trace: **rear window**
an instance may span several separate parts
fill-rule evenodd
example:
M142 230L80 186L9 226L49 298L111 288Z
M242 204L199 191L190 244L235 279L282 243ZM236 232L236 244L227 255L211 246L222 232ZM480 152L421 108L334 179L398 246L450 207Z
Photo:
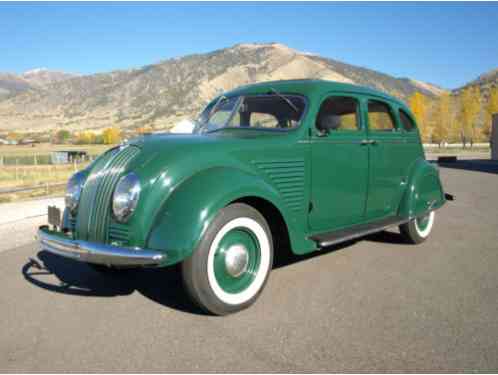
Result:
M380 101L372 100L368 102L368 113L369 129L373 131L391 131L396 130L395 122L392 115L389 105Z
M410 117L404 111L400 109L399 111L400 119L404 129L407 131L411 131L415 129L416 127L414 123Z

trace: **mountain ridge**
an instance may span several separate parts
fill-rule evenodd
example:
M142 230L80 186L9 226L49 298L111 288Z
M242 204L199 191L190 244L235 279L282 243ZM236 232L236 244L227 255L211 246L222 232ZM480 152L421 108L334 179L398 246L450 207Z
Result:
M405 100L417 90L433 98L445 91L437 86L408 78L397 78L384 73L307 52L301 52L279 43L243 43L206 53L200 53L167 59L138 68L78 76L73 75L46 83L36 85L32 82L28 88L0 101L0 129L11 130L41 131L64 128L69 130L98 129L110 126L129 128L148 126L164 130L184 118L193 116L212 98L219 93L244 84L281 79L308 78L326 79L368 86L389 93Z

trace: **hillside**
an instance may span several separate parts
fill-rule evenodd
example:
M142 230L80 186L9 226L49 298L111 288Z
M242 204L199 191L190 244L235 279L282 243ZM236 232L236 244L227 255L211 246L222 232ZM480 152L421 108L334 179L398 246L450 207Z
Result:
M209 53L192 55L167 60L140 68L85 76L73 76L41 83L25 76L21 79L28 83L29 87L22 87L12 96L0 101L0 130L21 130L40 131L58 128L73 130L92 128L96 129L114 125L122 127L135 127L149 125L159 128L167 128L184 117L195 115L206 102L218 93L240 85L260 81L297 78L319 78L370 86L405 99L415 91L420 91L429 96L436 96L443 90L430 84L404 78L399 79L386 74L315 55L297 51L280 44L242 44Z
M498 87L498 68L490 71L479 76L478 78L455 90L453 89L454 93L458 93L462 90L470 86L479 86L480 90L486 97L490 89L494 87Z
M29 70L20 75L9 73L0 73L0 100L9 98L32 89L41 88L49 85L53 83L58 82L75 77L76 75L68 73L56 71L51 71L44 68L39 68L37 69Z

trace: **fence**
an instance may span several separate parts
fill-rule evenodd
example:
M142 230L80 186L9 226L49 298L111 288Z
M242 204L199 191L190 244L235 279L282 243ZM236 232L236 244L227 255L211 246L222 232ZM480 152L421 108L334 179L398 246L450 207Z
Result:
M27 166L38 165L51 165L55 164L51 155L52 154L35 154L33 155L9 156L0 155L0 166L29 165ZM83 161L91 161L95 159L98 155L88 155L81 160Z

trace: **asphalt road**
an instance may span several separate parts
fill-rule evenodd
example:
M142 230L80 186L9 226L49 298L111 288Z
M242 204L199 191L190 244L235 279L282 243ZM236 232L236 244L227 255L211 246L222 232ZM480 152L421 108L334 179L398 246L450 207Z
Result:
M0 371L228 371L304 372L321 371L498 371L498 166L483 162L479 164L458 164L462 169L441 169L446 190L456 195L456 199L437 212L433 234L427 242L418 246L404 244L395 230L367 237L359 241L338 246L311 257L281 257L261 298L251 309L226 317L205 316L190 303L182 290L179 273L174 269L133 271L103 277L86 266L38 251L35 243L0 252L0 272L2 283L0 298ZM46 269L35 269L29 258L34 256Z

